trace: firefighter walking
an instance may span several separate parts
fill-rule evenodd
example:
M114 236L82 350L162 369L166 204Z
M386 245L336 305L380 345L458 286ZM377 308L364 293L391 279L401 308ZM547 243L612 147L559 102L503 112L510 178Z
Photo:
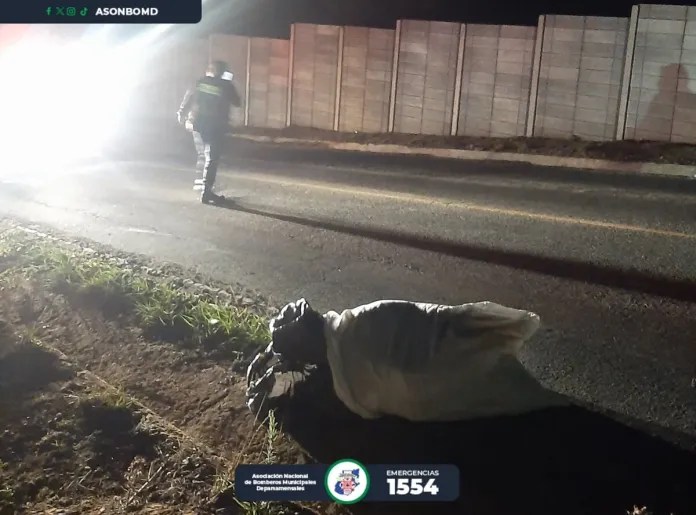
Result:
M240 96L232 81L224 78L227 68L226 62L214 61L210 65L205 76L199 79L193 87L187 91L177 113L178 121L192 133L197 154L197 177L194 183L194 189L201 191L200 201L206 203L219 201L223 198L213 192L217 171L225 142L225 138L229 125L229 111L232 106L240 108L241 102Z

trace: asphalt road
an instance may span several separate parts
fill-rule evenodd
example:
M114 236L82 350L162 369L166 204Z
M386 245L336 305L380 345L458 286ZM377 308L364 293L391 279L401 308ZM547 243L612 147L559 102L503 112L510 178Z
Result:
M62 169L48 166L22 173L5 168L0 175L0 214L42 223L124 249L193 267L218 279L237 282L258 290L279 304L305 297L319 310L348 308L377 299L394 298L455 304L486 299L540 313L544 327L523 351L522 361L543 383L596 408L610 410L638 425L647 424L656 431L696 436L696 258L696 181L634 177L495 163L457 162L419 158L373 156L304 149L286 149L244 144L236 146L236 158L222 166L217 189L233 200L225 208L200 205L192 189L191 157L165 156L160 147L131 158L96 159Z

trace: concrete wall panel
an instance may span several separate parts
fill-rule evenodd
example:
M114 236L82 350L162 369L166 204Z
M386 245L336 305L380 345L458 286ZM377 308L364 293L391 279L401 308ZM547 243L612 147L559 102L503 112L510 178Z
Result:
M339 130L353 132L387 132L388 127L391 80L395 34L394 30L354 27L345 27L344 30L339 121Z
M525 130L531 79L533 51L536 27L487 25L470 24L466 26L466 32L459 114L457 133L461 135L484 136L524 136Z
M250 63L249 125L255 127L281 128L286 126L289 56L290 44L289 40L259 38L251 38Z
M450 135L456 71L460 24L453 23L404 20L402 24L395 104L394 132Z
M542 51L538 104L536 113L534 134L538 136L570 138L574 136L592 140L613 140L616 132L619 97L628 27L628 18L561 16L547 16ZM570 42L575 46L569 51L563 44Z
M693 37L695 31L696 7L647 5L639 5L638 25L627 112L625 139L646 139L690 143L696 143L696 112L692 109L696 102L696 42Z
M294 61L292 83L293 93L291 111L291 125L331 130L334 124L339 47L339 27L327 25L295 24Z

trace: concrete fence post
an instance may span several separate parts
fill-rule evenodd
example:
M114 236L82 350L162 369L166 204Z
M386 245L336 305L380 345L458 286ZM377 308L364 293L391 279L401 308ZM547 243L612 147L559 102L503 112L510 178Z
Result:
M391 87L390 94L388 128L388 132L394 132L395 120L395 110L398 76L399 56L402 20L398 20L396 26L394 48L392 67Z
M450 133L452 136L456 136L458 131L458 125L461 102L462 79L464 55L465 51L466 29L466 24L460 24L459 39L454 93L453 98L453 103L451 129Z
M339 31L338 52L336 81L335 106L333 128L334 132L339 130L342 81L343 62L344 50L344 38L345 30L344 26L340 26Z
M615 140L624 140L628 113L627 111L630 92L631 79L634 61L635 49L639 16L640 12L640 5L633 5L628 28L627 39L621 83L619 106L617 116L616 131Z
M247 41L246 64L246 76L245 93L244 116L244 125L246 128L249 124L250 106L250 96L251 74L251 58L252 38L248 36Z
M292 24L290 28L291 30L289 48L288 71L287 94L286 117L286 127L290 127L292 120L293 85L294 63L295 34L296 30L295 24Z
M546 21L545 15L540 15L538 22L536 34L532 72L526 125L525 136L530 137L534 136L535 123L538 98L539 85L543 50L543 44Z

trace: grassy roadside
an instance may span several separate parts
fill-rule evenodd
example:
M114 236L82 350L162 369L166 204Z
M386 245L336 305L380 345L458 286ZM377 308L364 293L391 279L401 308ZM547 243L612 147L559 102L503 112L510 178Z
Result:
M17 229L11 229L0 235L0 284L20 277L39 282L50 291L62 294L79 305L101 310L111 317L123 320L142 329L149 338L173 342L190 347L199 347L206 352L231 358L248 357L268 342L270 337L266 319L243 307L224 305L200 294L181 289L176 278L153 278L134 269L116 263L101 255L81 251L48 241Z
M3 331L0 338L0 422L4 429L0 452L0 515L19 513L113 513L120 512L173 514L185 509L186 513L234 513L274 515L299 513L296 509L276 503L245 503L234 499L233 477L236 466L193 440L123 391L105 382L88 371L82 371L30 332L16 336L8 332L6 323L0 321ZM262 434L264 463L277 463L274 445L280 433L272 413ZM235 509L220 511L218 500L222 494Z
M11 292L29 283L36 286L35 291L41 290L62 296L69 304L82 311L96 310L106 318L123 327L139 327L146 338L159 339L192 349L201 350L207 355L245 361L260 347L265 347L270 337L266 318L245 307L218 301L206 293L199 293L181 287L181 278L162 273L148 274L136 267L124 265L105 255L48 239L16 228L11 228L0 233L0 292ZM304 511L298 507L272 503L244 503L234 498L234 471L243 458L260 453L253 461L271 464L280 461L276 449L282 433L271 412L268 419L258 424L244 446L235 450L240 459L213 471L206 465L202 496L197 505L212 509L220 503L237 513L258 514L290 514ZM120 390L95 393L81 392L75 417L82 420L86 408L92 418L111 418L115 415L139 412L139 403ZM34 498L34 490L22 493L24 481L19 481L11 488L0 489L0 513ZM143 487L130 492L118 502L132 503L135 495L140 497L164 478L170 464L157 463L157 467L146 469ZM22 337L23 346L40 349L43 330L25 326ZM114 471L115 476L128 480L130 470L125 462L121 469ZM49 490L62 492L66 486L54 478ZM175 466L192 461L184 454L178 453ZM0 351L0 387L3 383L2 364L7 353ZM68 434L76 433L73 426L64 428ZM112 452L120 452L116 441ZM83 482L78 487L83 490L87 483Z

